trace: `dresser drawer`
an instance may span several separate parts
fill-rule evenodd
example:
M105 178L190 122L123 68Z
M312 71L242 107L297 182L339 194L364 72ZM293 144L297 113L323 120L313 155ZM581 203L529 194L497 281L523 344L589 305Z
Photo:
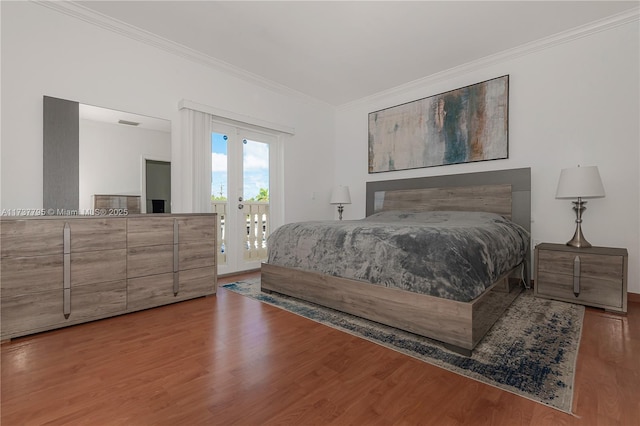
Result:
M31 219L1 220L0 225L1 257L24 257L57 254L63 254L63 236L65 221L61 220Z
M179 244L178 256L179 258L179 270L199 268L213 266L215 265L216 254L216 245L215 240L211 239L210 241L196 242Z
M70 242L71 252L81 252L120 249L126 249L127 245L127 236L126 234L127 222L125 218L120 218L100 219L92 218L90 219L80 219L70 222Z
M1 304L2 334L3 338L35 332L39 331L43 329L55 328L65 323L65 318L63 312L63 291L61 287L59 290L53 290L36 293L25 296L5 297L1 298Z
M179 272L179 285L180 289L178 297L183 298L191 298L206 295L215 294L217 289L217 284L215 274L216 272L215 267L208 267L204 268L200 268L187 270Z
M74 287L109 281L126 280L126 248L119 250L107 250L95 252L94 251L71 253L71 286Z
M129 248L127 255L127 277L131 278L164 273L173 272L174 244L169 245L159 245L140 247Z
M174 223L175 219L172 217L154 217L150 215L149 217L139 218L131 218L128 220L127 239L128 248L156 245L168 245L174 243Z
M72 287L71 292L71 313L69 319L74 320L80 320L84 321L88 319L99 318L125 312L126 308L126 279L108 282L78 287Z
M132 311L144 309L175 302L177 300L173 293L174 279L174 272L128 279L127 287L128 293L127 310Z
M63 289L46 291L23 296L3 297L1 301L2 338L9 338L79 323L125 312L126 306L126 282L122 280L89 286L78 287L71 290L71 308L69 318L65 318L63 311Z
M64 258L62 253L54 255L6 258L1 261L0 271L1 295L3 298L51 290L61 290L63 287L63 266Z
M209 241L213 241L215 237L216 225L216 217L212 215L207 216L197 216L181 217L177 219L178 223L179 237L178 242L182 243L205 240Z

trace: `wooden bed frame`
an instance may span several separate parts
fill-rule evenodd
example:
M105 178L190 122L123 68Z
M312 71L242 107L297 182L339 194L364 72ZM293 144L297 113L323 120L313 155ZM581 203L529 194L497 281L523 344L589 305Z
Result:
M460 302L376 285L361 281L263 263L261 271L261 291L281 293L431 338L440 341L453 350L468 355L522 290L517 280L509 280L509 276L520 275L519 268L503 276L480 296L470 302ZM380 211L398 209L484 211L497 213L509 218L530 231L530 168L515 169L445 176L373 182L367 182L367 216ZM527 281L529 277L530 252L521 272Z

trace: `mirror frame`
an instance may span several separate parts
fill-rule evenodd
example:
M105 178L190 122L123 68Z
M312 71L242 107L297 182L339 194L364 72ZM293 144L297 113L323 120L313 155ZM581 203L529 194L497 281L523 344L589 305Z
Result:
M65 211L78 211L79 207L79 103L67 100L44 96L43 101L43 207L48 214L57 215Z

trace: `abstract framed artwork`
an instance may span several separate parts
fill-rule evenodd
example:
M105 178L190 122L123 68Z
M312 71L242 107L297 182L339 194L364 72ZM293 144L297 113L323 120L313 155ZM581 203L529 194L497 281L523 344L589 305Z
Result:
M509 75L500 77L425 98L370 113L368 119L369 173L375 173L508 158L508 119Z

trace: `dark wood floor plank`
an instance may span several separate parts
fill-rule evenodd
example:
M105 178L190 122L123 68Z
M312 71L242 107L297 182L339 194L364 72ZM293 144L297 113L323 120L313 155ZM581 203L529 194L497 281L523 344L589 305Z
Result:
M575 417L447 371L380 346L220 288L218 295L12 340L1 346L1 425L88 425L145 425L210 424L241 425L322 424L519 425L635 425L640 414L640 303L631 302L627 317L587 308L577 367L574 403ZM237 277L221 278L221 283L234 281ZM239 278L255 277L255 272Z

